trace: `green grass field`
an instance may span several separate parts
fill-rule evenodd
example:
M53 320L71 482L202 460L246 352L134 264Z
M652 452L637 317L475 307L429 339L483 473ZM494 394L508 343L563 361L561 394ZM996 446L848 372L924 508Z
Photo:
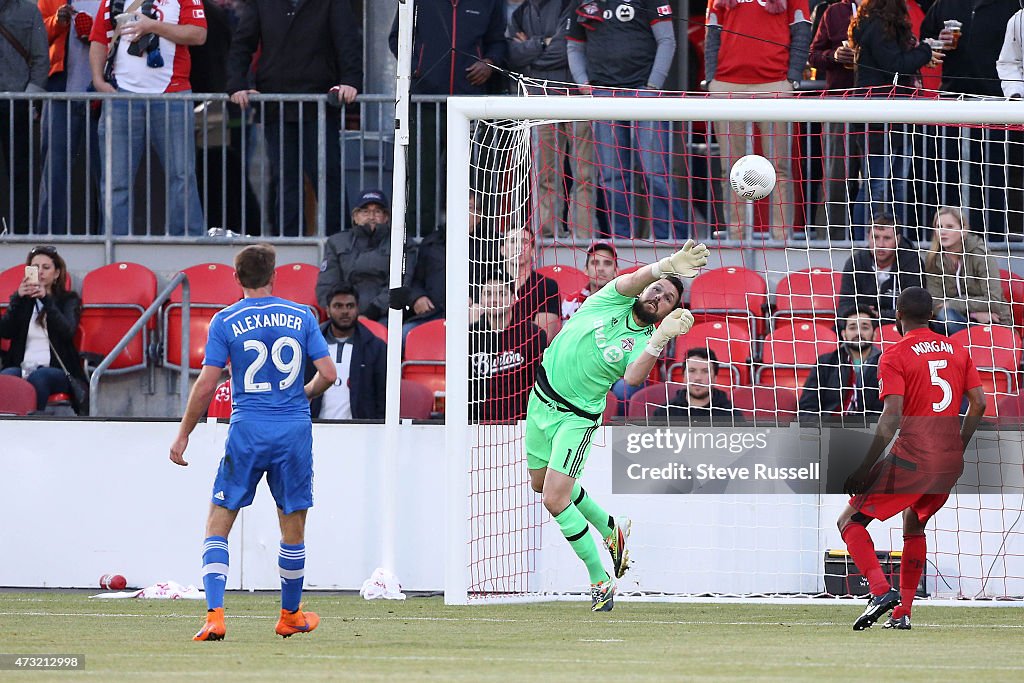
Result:
M315 633L282 639L273 633L279 602L276 594L228 594L227 640L196 644L189 639L201 624L205 605L195 601L90 600L83 591L52 591L0 592L0 653L86 654L85 671L12 674L0 671L0 680L192 680L378 680L493 681L542 680L667 680L848 681L866 677L891 680L970 681L1024 681L1024 609L917 607L911 632L872 630L856 633L849 626L862 609L862 602L797 605L726 605L619 602L612 613L592 614L588 603L568 602L454 608L444 606L440 598L411 598L404 602L366 601L354 596L307 592L306 608L319 613L323 621Z

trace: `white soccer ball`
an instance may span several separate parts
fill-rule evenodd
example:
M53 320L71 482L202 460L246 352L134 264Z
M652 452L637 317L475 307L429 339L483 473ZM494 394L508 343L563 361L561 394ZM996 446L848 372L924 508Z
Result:
M735 193L742 198L749 200L760 200L769 195L776 185L776 172L771 162L762 156L758 155L746 155L737 160L730 171L730 183Z

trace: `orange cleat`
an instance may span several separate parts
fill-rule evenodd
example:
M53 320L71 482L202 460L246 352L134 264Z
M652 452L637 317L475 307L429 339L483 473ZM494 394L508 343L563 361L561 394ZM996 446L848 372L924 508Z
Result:
M224 640L226 633L226 629L224 619L224 608L218 608L207 612L207 621L197 634L193 638L194 641L215 641Z
M293 613L282 608L280 618L275 629L276 633L286 638L298 633L307 633L316 629L320 621L319 617L316 613L310 612L303 612L300 605L300 609Z

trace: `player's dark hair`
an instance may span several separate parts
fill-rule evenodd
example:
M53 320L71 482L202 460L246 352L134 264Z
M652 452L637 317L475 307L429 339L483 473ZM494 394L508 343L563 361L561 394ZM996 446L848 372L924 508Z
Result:
M682 281L678 277L669 275L664 278L663 279L669 282L677 289L678 295L678 300L675 307L677 308L682 306L684 297L684 286Z
M710 375L713 380L717 375L719 367L717 357L712 349L701 347L695 347L688 350L685 356L685 361L692 357L700 358L709 362L711 371Z
M338 283L331 291L326 302L328 306L335 297L339 295L351 295L358 305L359 297L358 291L352 284L343 281Z
M274 275L276 264L276 251L272 245L264 243L244 247L235 257L234 266L242 287L248 289L256 289L266 286Z
M841 318L841 324L844 329L850 318L857 315L862 315L867 317L870 319L873 329L878 328L880 321L876 314L875 315L867 305L858 305L851 311L848 314L845 318Z
M897 309L907 321L922 324L926 324L931 320L933 312L933 297L926 289L919 287L910 287L900 293L897 303Z

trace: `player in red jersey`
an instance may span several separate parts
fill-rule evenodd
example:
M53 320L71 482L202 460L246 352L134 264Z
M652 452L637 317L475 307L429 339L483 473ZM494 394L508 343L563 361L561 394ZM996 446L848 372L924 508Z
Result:
M967 351L955 341L931 331L928 324L932 316L932 297L926 289L911 286L898 297L896 319L904 338L880 356L879 389L884 405L872 443L862 464L845 482L845 492L853 496L836 523L861 574L868 580L871 594L866 610L854 623L853 630L864 630L892 609L894 613L883 627L909 630L911 607L926 557L925 525L946 501L963 468L963 454L985 410L985 398L980 377ZM867 526L873 519L884 520L903 512L904 545L900 568L900 591L895 591L884 577ZM959 416L961 398L966 394L969 407L961 427ZM899 427L900 435L887 457L878 461Z

